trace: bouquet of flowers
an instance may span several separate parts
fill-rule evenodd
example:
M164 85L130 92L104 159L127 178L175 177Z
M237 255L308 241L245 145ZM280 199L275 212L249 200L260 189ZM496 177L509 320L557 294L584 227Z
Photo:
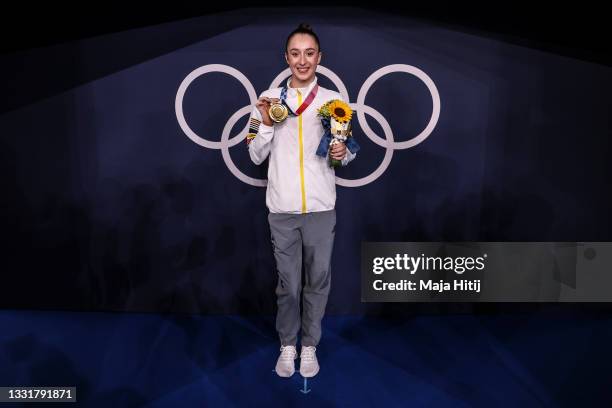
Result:
M329 163L331 167L337 167L341 165L340 161L331 158L331 147L337 143L345 143L351 153L355 153L359 150L359 146L352 136L351 117L352 119L352 110L348 104L338 98L327 102L318 109L318 114L325 131L318 148L316 154L322 157L328 157Z

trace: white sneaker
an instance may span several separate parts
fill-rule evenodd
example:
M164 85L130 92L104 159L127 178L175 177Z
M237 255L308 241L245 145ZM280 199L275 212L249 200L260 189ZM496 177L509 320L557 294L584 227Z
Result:
M280 351L282 352L278 358L275 369L276 373L281 377L290 377L294 374L295 370L294 360L297 358L297 352L295 346L288 345L290 346L281 346Z
M311 346L302 346L301 351L300 360L300 374L304 377L314 377L319 371L319 366L317 358L315 352L317 347Z

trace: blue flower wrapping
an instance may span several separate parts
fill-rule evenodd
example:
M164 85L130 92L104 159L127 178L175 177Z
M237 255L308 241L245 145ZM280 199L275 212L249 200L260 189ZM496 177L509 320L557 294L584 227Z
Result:
M330 142L331 144L332 137L330 129L330 118L322 118L321 122L325 130L325 132L322 137L316 152L316 155L323 157L327 157ZM352 137L348 137L345 143L347 148L351 153L356 154L360 147L356 140Z

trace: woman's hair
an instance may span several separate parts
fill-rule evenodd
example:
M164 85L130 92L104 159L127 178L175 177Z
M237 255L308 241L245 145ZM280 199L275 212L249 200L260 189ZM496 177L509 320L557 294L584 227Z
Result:
M321 50L320 43L318 37L314 32L309 24L304 23L300 23L299 26L290 33L286 41L285 51L287 51L288 45L292 37L297 34L306 34L311 35L314 39L316 43L319 50L320 51Z

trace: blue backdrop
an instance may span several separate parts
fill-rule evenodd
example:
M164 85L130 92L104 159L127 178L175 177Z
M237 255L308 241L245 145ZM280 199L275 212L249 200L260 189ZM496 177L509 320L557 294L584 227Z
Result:
M440 96L440 115L430 136L410 149L395 149L389 166L374 182L358 187L338 186L336 239L328 313L383 312L388 305L360 304L359 253L361 241L577 241L612 241L611 230L610 98L612 75L611 68L515 45L482 35L469 34L424 22L350 10L343 14L317 11L292 15L263 10L193 19L2 56L5 97L0 123L4 207L2 211L5 277L0 289L0 307L219 313L273 313L276 279L266 215L265 189L241 181L228 169L220 151L193 142L180 125L175 104L180 85L192 71L210 64L223 64L241 72L259 95L286 67L282 53L287 34L301 21L309 21L320 36L323 55L321 65L338 75L354 104L365 80L378 69L398 63L418 68L432 80ZM242 83L228 74L216 72L196 77L184 93L182 113L191 130L204 139L218 142L231 115L252 103ZM386 118L396 142L411 140L428 125L434 104L425 82L413 75L395 72L376 80L364 101ZM386 150L370 139L356 119L354 134L363 148L354 162L336 173L345 180L369 176L382 162ZM266 167L252 164L243 141L228 149L237 168L248 177L265 179ZM241 134L248 117L242 115L230 135ZM367 115L372 131L384 138L380 123ZM318 74L323 87L337 88L326 76Z

